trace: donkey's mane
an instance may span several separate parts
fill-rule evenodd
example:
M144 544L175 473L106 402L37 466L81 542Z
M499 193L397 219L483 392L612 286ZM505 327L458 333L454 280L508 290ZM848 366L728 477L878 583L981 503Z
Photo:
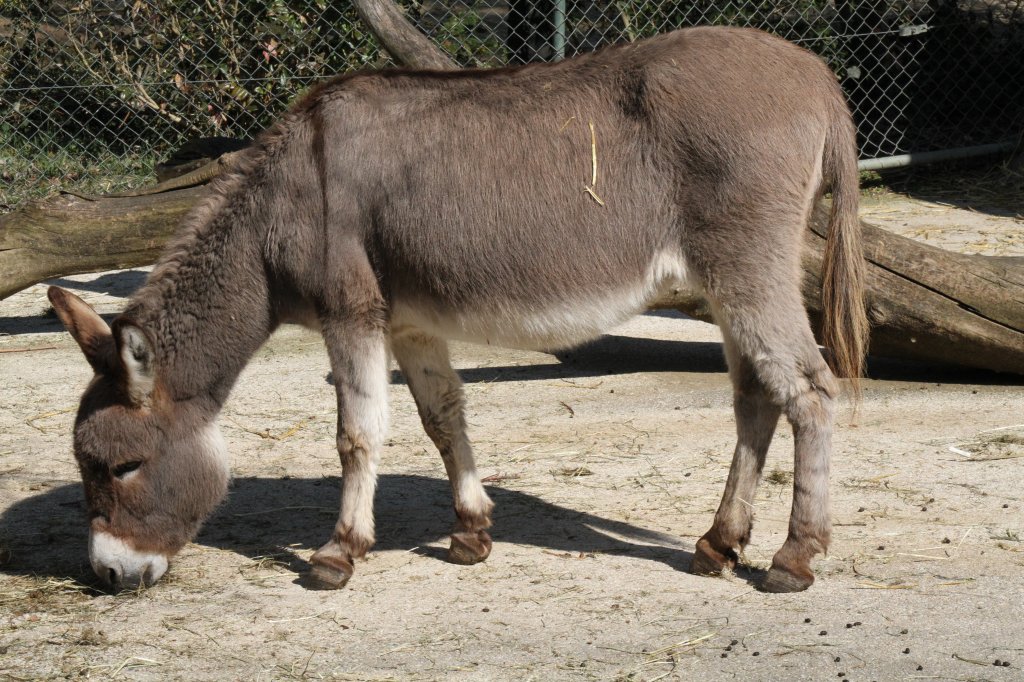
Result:
M233 217L251 207L255 200L248 191L262 180L267 162L285 144L298 123L307 116L310 107L308 99L320 90L319 86L297 102L286 115L256 137L253 143L236 155L230 167L213 179L208 186L207 193L185 216L180 227L167 245L146 282L135 295L125 312L126 316L140 318L153 313L185 263L196 250L197 245L218 231L228 229Z

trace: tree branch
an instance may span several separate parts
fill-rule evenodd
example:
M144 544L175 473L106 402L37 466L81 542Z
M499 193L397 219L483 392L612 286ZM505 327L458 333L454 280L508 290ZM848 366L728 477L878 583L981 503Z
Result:
M454 70L459 68L457 64L432 42L411 24L397 5L389 0L352 0L354 6L361 19L370 29L389 53L402 64L411 68L438 70Z

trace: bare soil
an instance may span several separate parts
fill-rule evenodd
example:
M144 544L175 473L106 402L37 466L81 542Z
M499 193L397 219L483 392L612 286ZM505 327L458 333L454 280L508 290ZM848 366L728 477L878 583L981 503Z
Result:
M344 591L310 592L298 580L312 551L328 537L337 512L340 468L334 448L334 396L322 343L313 333L287 328L271 339L244 372L220 420L231 450L234 480L229 497L154 589L113 596L100 591L87 563L83 497L69 445L74 410L91 371L47 307L42 284L0 303L0 678L237 679L378 679L869 680L896 679L1017 680L1024 678L1024 394L1021 377L880 360L873 360L860 414L840 410L833 464L834 544L816 564L817 582L807 593L764 595L753 587L784 538L790 502L792 435L780 424L757 499L755 534L740 571L726 578L698 578L687 573L694 542L710 525L727 474L734 438L731 396L716 327L669 314L644 314L585 348L555 355L456 344L453 357L466 383L469 421L482 474L497 505L491 559L469 568L442 560L453 517L442 463L418 423L413 404L397 372L391 394L393 427L382 461L377 507L378 544ZM945 200L875 191L865 196L864 216L903 234L968 252L1024 256L1020 203ZM114 315L146 273L129 271L60 280L105 313Z

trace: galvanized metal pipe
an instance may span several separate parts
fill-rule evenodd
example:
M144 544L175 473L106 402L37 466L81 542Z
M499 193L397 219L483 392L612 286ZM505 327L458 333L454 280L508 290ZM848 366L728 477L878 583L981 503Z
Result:
M888 157L862 160L858 164L859 171L879 170L974 157L1008 152L1013 150L1020 142L1014 141L1005 142L927 152L913 153Z
M566 0L555 0L555 5L553 21L554 25L553 46L555 54L555 60L561 60L565 58L566 28Z

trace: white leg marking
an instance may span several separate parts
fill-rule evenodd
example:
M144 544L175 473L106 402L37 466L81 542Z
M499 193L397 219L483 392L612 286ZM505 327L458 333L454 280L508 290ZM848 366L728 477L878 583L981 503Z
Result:
M489 517L494 505L484 490L467 444L468 466L465 459L460 458L462 467L459 472L455 495L456 503L468 516L476 518Z
M343 441L340 445L343 467L343 486L340 525L342 532L349 531L355 541L372 543L374 538L373 504L380 450L388 429L388 357L386 344L377 336L364 340L359 349L353 349L354 357L362 358L356 364L348 386L338 386L344 393ZM336 382L345 380L336 375Z
M479 478L465 426L461 380L451 367L446 343L437 338L411 333L393 340L393 348L417 405L426 431L440 451L452 486L455 509L466 521L489 524L489 517L493 504L484 490Z
M372 543L375 536L373 505L377 471L377 452L354 453L351 461L343 465L343 479L342 506L340 518L342 529L348 530L356 540Z
M374 338L371 343L367 343L359 352L359 356L365 360L355 366L352 384L355 389L348 397L351 401L349 408L351 423L367 440L371 450L376 453L384 442L388 426L387 396L388 386L388 365L387 344L381 339Z

